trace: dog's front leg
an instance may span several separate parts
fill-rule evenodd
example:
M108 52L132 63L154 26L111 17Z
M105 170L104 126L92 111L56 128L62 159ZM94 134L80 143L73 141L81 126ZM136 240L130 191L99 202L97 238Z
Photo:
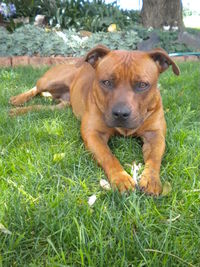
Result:
M123 168L117 159L111 152L107 144L107 143L109 136L106 135L97 131L93 130L88 131L88 130L82 128L82 136L85 144L89 151L91 151L98 163L101 165L105 172L111 184L114 189L117 189L122 193L128 190L132 190L132 192L135 188L135 183L133 179Z
M145 132L143 136L142 137L144 142L143 147L143 153L145 164L145 168L142 174L139 185L142 190L148 194L157 195L161 193L162 189L162 185L160 179L160 167L162 158L165 148L165 134L161 131L153 131L151 132Z

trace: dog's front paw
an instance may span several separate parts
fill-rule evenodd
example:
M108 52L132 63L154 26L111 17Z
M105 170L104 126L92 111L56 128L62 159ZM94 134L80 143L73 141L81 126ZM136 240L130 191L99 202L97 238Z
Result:
M139 182L139 186L141 190L150 195L159 196L162 191L162 185L160 180L159 175L154 174L156 173L144 171Z
M120 172L117 172L114 176L113 174L112 179L110 179L112 187L115 189L118 189L120 193L122 193L126 191L134 191L136 185L133 179L129 174L124 171Z

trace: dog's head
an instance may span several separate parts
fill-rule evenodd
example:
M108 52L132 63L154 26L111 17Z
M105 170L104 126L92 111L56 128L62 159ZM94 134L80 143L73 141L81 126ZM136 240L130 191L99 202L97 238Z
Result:
M135 51L126 51L110 50L104 46L97 46L88 53L83 60L84 61L92 65L95 70L95 78L93 86L93 94L96 104L103 114L105 122L108 127L134 129L138 128L143 122L148 115L148 113L153 111L158 103L159 93L158 94L157 83L159 74L163 72L171 65L174 74L179 75L179 68L163 49L155 49L149 52Z

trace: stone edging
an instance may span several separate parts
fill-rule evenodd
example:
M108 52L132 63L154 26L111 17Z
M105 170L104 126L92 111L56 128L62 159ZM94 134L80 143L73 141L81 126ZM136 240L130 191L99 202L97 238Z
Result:
M72 64L78 61L81 58L58 56L52 57L28 56L14 56L10 57L0 57L0 67L8 67L25 66L30 65L34 67L49 66L57 64L68 63ZM200 57L196 56L182 56L176 57L178 56L172 58L176 61L178 62L193 61L200 61Z
M65 63L69 63L72 64L78 61L81 58L58 56L54 57L50 57L30 56L13 56L11 57L0 57L0 67L9 67L26 66L30 65L34 67L48 66Z

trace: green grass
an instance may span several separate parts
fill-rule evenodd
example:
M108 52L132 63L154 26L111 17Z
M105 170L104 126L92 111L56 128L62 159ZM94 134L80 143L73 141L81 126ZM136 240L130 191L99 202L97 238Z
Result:
M121 196L115 192L102 190L99 185L99 180L105 177L104 173L85 149L80 136L80 122L75 119L70 109L63 111L34 113L15 118L9 118L8 113L10 107L8 103L9 97L32 87L46 69L17 68L17 69L0 69L0 96L1 100L0 131L0 221L11 232L10 236L0 231L0 266L59 266L153 266L200 266L200 87L199 63L186 63L180 65L182 76L176 77L169 71L162 75L160 81L161 92L166 113L166 118L168 127L166 152L162 164L161 172L162 182L170 182L173 191L165 197L154 198L145 195L137 190L129 196ZM142 162L141 142L137 139L117 137L110 140L110 147L124 165L133 161ZM92 208L87 204L88 198L93 194L97 194L97 200ZM65 153L65 157L56 163L53 158L56 153ZM48 104L46 100L37 99L32 101Z

